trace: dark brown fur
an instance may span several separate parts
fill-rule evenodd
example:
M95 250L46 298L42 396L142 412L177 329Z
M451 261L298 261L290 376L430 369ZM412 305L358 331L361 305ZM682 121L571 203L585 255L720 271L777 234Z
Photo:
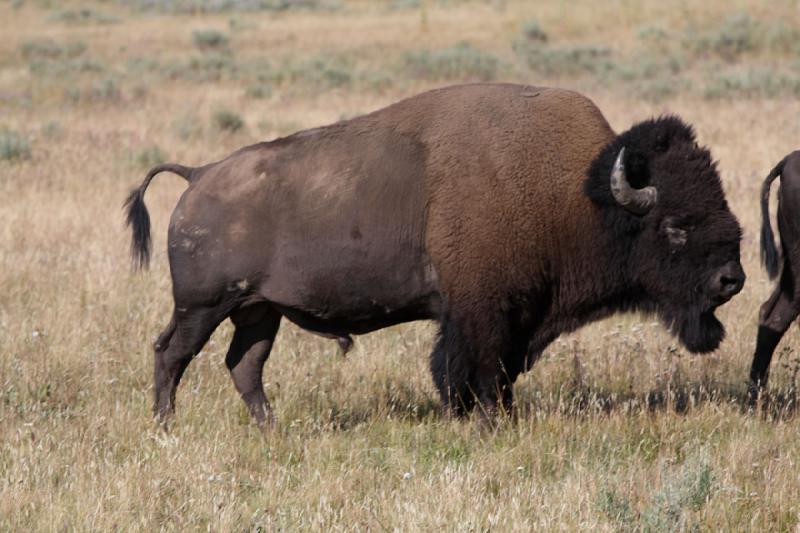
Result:
M430 365L443 402L461 414L478 402L490 413L511 405L513 382L557 335L617 311L639 309L658 313L693 351L710 351L720 343L724 331L712 311L740 289L744 279L739 262L740 227L726 205L717 173L707 151L697 147L692 130L675 117L647 121L617 136L592 101L572 91L502 84L475 84L430 91L359 118L245 148L219 162L192 171L190 184L173 213L168 234L175 309L172 321L156 345L156 413L163 418L173 409L175 388L184 369L219 323L230 315L237 327L227 360L235 383L259 424L268 419L269 408L261 386L261 372L282 316L313 332L341 338L412 320L435 319L442 325ZM643 217L625 210L612 198L608 181L614 159L622 146L632 186L658 186L659 203ZM142 197L152 172L128 202L136 252L141 250Z
M761 306L756 346L750 374L750 402L756 402L760 391L767 385L770 363L774 352L782 337L800 313L800 288L797 283L800 272L800 219L797 215L800 211L800 151L795 151L785 157L768 175L763 183L761 199L762 213L761 252L762 260L771 279L780 275L780 280L774 291L767 301ZM776 246L769 216L769 196L771 183L780 176L777 218L781 244L780 253Z

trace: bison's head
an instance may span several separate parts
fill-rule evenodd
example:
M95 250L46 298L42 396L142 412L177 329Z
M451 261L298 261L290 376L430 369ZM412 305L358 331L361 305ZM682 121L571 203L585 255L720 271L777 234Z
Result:
M715 309L740 291L746 279L740 263L741 228L727 205L717 170L708 150L697 145L693 130L676 117L666 117L639 123L618 137L606 147L592 164L585 192L602 208L603 216L620 248L617 254L626 282L632 286L637 307L657 312L690 351L707 352L716 349L724 336L724 328L714 314Z

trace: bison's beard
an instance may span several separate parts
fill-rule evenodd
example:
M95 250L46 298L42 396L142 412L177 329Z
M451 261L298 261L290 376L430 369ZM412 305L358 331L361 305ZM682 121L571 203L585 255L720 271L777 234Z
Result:
M724 327L714 314L714 309L701 311L695 310L684 311L670 317L666 317L672 331L686 347L690 351L694 353L708 353L718 348L725 335Z

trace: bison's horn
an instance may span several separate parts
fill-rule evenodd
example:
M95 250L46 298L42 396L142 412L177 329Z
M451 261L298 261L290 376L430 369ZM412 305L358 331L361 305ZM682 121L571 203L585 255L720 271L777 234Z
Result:
M625 148L623 147L620 151L615 161L611 175L610 182L611 191L616 201L624 208L636 214L642 215L647 213L657 202L657 189L652 186L648 186L641 189L636 189L632 187L627 180L625 173L624 162L624 154Z

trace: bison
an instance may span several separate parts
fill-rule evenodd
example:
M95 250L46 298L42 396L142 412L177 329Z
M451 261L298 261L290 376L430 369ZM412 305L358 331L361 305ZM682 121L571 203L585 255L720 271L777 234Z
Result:
M262 385L262 371L283 317L309 331L340 339L405 322L426 319L437 321L440 329L429 364L446 412L462 416L479 404L488 418L512 405L512 384L558 335L616 312L637 310L657 314L691 352L710 352L720 344L725 331L713 312L742 289L745 276L740 264L740 226L727 205L716 167L708 150L697 145L693 129L676 116L650 119L616 135L592 100L568 90L507 84L468 84L429 91L360 117L242 148L221 161L195 168L167 163L153 168L126 202L135 265L146 266L150 252L149 217L142 197L155 174L171 170L189 182L171 217L167 242L175 305L172 318L155 343L155 416L164 422L174 409L175 391L184 371L217 326L229 316L236 328L225 360L237 389L258 425L272 420Z
M761 307L756 345L750 375L750 402L754 403L767 383L769 367L774 351L784 334L800 312L800 288L796 285L800 270L800 218L795 214L800 212L800 151L795 151L785 157L769 173L762 184L761 205L762 217L761 240L761 257L770 279L775 279L780 272L780 280L772 294ZM781 181L778 197L777 223L781 239L782 254L776 246L769 215L769 200L771 184L780 175Z

